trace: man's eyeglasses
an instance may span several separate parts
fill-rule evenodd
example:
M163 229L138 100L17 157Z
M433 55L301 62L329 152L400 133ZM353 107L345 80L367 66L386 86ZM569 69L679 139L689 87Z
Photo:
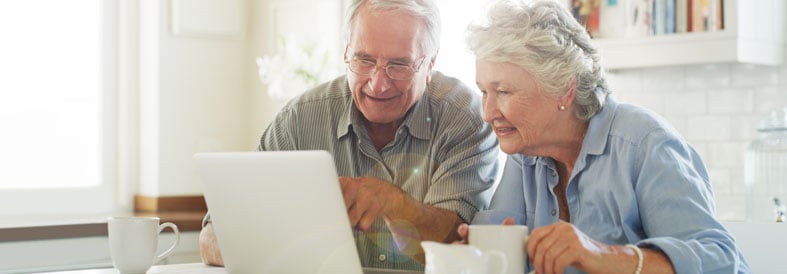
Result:
M394 80L411 80L415 73L419 71L425 58L425 56L418 61L414 64L408 65L388 63L384 67L386 76ZM367 76L376 73L378 66L375 61L368 59L363 59L356 57L345 59L345 63L347 63L349 70L354 73L361 76ZM416 63L417 67L413 67Z

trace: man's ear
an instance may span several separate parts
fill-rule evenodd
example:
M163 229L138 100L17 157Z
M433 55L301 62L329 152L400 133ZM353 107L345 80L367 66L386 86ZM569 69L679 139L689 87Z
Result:
M432 72L436 59L437 53L439 52L439 48L438 50L430 59L428 64L427 77L426 81L427 81L428 84L431 80Z

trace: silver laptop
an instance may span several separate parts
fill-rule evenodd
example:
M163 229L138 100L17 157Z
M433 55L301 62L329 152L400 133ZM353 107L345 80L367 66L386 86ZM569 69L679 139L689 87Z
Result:
M231 273L340 273L355 274L402 273L423 273L410 271L365 268L361 266L331 155L324 151L276 151L272 152L228 152L195 154L196 167L204 186L204 194L227 271Z

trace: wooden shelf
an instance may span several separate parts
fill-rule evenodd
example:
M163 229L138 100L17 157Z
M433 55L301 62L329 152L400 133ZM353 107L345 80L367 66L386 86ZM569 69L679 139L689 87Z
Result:
M0 226L0 243L7 242L60 239L91 237L106 237L107 233L107 218L111 216L154 216L159 217L162 223L167 222L171 222L176 224L181 232L200 231L202 219L205 215L207 211L169 211L171 212L148 213L121 213L119 212L93 215L81 217L70 216L48 217L41 217L41 220L31 220L31 218L24 218L20 217L18 222L8 218ZM165 232L171 232L168 228Z
M697 33L675 34L633 39L622 38L618 39L597 39L595 43L602 57L602 64L609 70L679 65L722 63L745 63L765 65L778 65L782 63L784 47L782 43L772 43L743 39L731 32L708 32L706 33Z

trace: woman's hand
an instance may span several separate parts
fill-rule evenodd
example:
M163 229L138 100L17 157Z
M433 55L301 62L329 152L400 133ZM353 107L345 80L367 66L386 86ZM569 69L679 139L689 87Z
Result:
M462 240L453 242L453 244L467 244L468 235L469 231L469 225L465 223L458 225L457 232L460 237L461 239Z
M534 266L536 273L563 273L568 266L583 270L589 273L612 273L624 269L628 269L630 260L621 261L627 266L618 265L611 261L604 261L611 258L607 255L615 255L621 252L625 252L621 246L611 246L600 243L592 239L571 224L562 222L538 228L532 231L527 247L527 251L531 262Z

